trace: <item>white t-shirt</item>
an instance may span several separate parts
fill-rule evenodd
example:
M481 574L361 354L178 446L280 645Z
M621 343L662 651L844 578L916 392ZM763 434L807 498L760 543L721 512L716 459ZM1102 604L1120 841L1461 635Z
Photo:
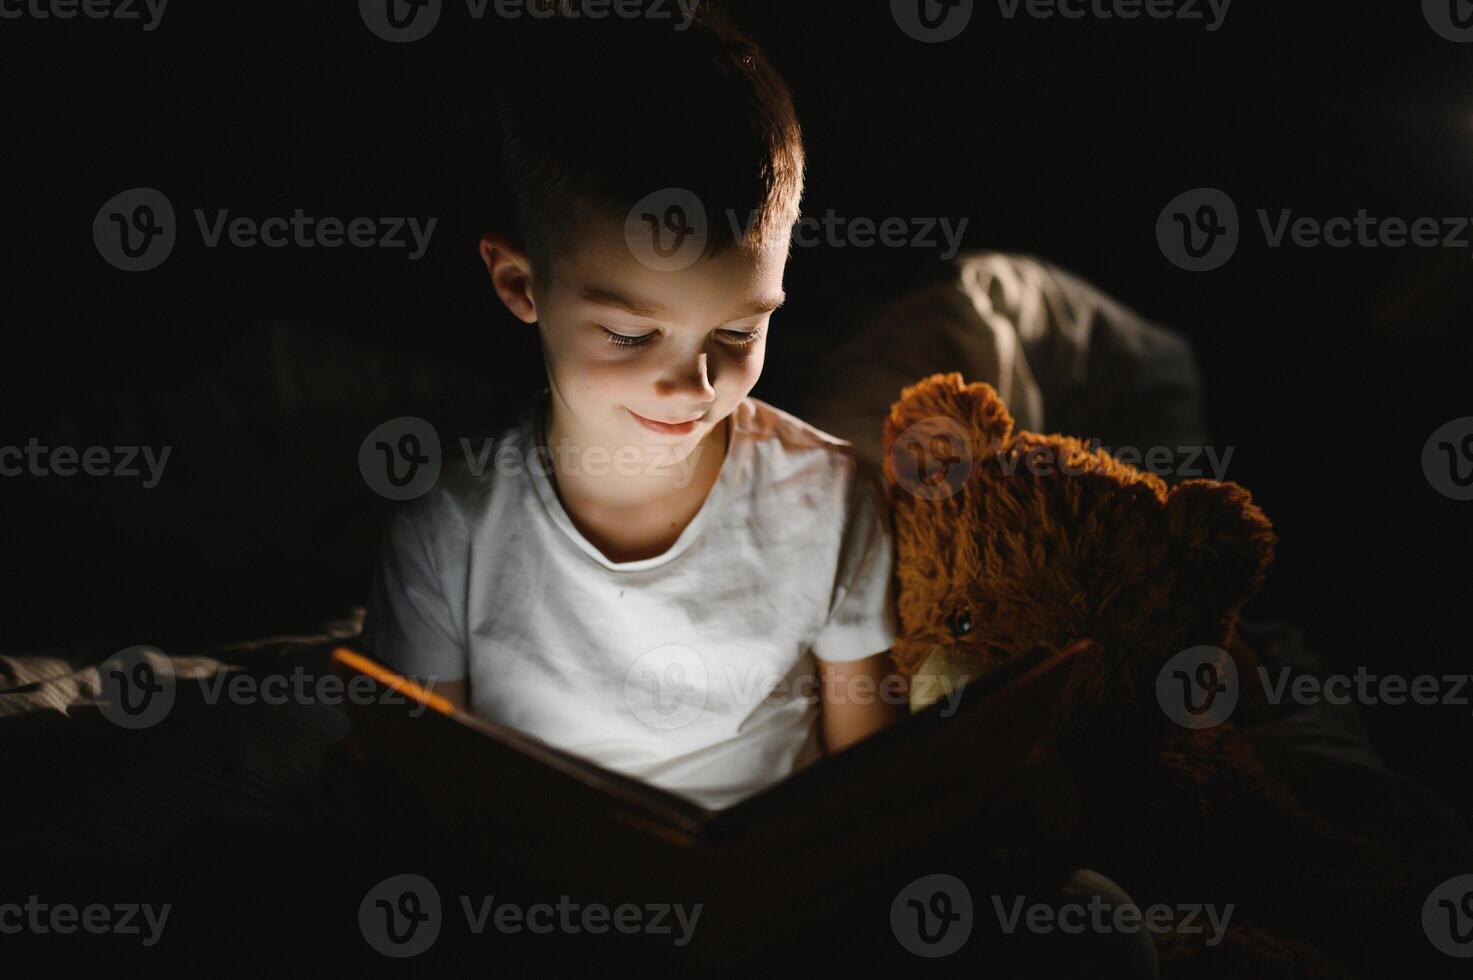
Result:
M375 577L365 639L372 655L407 676L453 681L469 677L472 712L717 810L758 791L819 758L816 656L829 661L855 661L889 649L897 636L892 586L893 529L881 477L860 462L852 446L754 397L744 399L731 415L730 445L720 473L699 512L664 555L612 563L576 529L557 497L548 456L536 449L545 390L496 438L479 477L466 465L448 468L436 488L395 515Z

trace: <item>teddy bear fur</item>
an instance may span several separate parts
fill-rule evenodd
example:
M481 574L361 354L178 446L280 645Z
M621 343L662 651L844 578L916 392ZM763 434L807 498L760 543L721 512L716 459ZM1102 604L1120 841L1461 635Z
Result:
M1251 741L1232 721L1193 731L1173 722L1157 702L1156 679L1167 659L1190 646L1211 645L1229 651L1243 680L1239 714L1256 696L1253 652L1235 636L1239 611L1260 587L1274 556L1276 533L1247 490L1233 483L1191 479L1174 487L1072 437L1018 432L995 390L954 373L933 376L903 390L884 425L885 474L894 514L899 634L891 656L917 692L922 678L949 686L1041 647L1056 650L1090 639L1050 722L1051 742L1072 774L1081 808L1066 860L1103 872L1123 885L1141 907L1157 902L1233 904L1236 911L1223 941L1209 947L1204 936L1174 933L1156 937L1165 977L1342 977L1379 974L1369 966L1422 963L1430 949L1419 928L1422 897L1450 871L1436 861L1409 862L1299 806L1292 791L1266 774Z

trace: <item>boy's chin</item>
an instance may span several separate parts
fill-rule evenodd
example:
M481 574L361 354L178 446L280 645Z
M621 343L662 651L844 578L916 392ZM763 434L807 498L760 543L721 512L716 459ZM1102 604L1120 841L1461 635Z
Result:
M719 430L721 422L712 423L708 418L700 419L687 433L669 433L656 431L646 426L631 415L626 430L630 432L630 442L640 447L652 461L658 464L678 464L695 458L710 442L710 437Z

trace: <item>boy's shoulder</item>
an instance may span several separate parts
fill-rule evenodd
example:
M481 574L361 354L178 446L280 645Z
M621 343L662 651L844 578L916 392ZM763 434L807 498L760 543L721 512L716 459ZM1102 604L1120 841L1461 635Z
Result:
M781 461L783 471L824 471L826 478L840 477L846 482L859 476L873 483L880 477L865 461L852 442L827 432L786 411L750 395L736 409L734 421L738 430L744 432L759 456Z
M738 430L747 433L753 440L766 443L776 448L796 453L813 452L846 456L853 454L853 445L848 441L824 431L794 415L763 400L749 395L738 406L734 413L734 421Z
M516 474L533 465L548 465L532 450L530 412L523 409L490 425L482 433L441 439L437 480L424 494L402 504L395 515L400 521L415 525L430 533L466 534L476 518L484 515L496 495L506 493L515 486L515 481L497 477Z

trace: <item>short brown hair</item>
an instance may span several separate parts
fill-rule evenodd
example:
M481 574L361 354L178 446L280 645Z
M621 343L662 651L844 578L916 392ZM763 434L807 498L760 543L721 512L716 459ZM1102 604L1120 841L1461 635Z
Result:
M521 241L540 277L548 277L554 252L570 236L580 212L590 208L620 218L650 193L674 186L694 193L708 213L706 256L716 255L734 243L751 245L774 233L788 235L798 216L805 164L801 130L790 91L757 46L723 17L706 9L685 27L653 17L597 20L553 18L525 26L497 96L503 173Z

